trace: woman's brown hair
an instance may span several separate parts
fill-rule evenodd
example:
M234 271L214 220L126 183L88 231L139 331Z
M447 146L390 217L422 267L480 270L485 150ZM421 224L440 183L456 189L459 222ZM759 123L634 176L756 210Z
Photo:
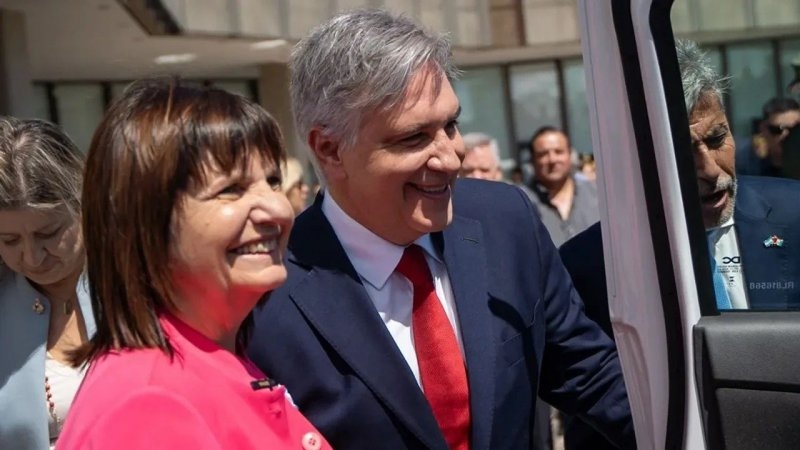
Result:
M110 106L94 135L87 158L82 199L82 222L87 255L87 271L97 332L90 341L73 354L73 363L80 364L111 350L156 347L170 354L172 350L165 338L158 321L158 311L174 309L175 289L170 276L171 217L181 206L180 199L191 183L202 182L206 165L210 163L227 173L237 168L244 170L254 154L279 166L285 157L281 133L275 120L258 105L242 97L219 89L185 84L178 78L144 80L134 83ZM251 321L249 316L240 330L240 338L247 335Z

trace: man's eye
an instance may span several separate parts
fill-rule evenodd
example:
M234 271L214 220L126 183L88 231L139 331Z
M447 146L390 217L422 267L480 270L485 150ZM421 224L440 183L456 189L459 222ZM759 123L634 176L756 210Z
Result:
M453 136L458 129L459 124L458 120L452 120L446 125L445 130L447 132L448 136Z
M404 138L399 141L401 145L411 147L416 146L422 143L426 139L425 135L421 133L418 133Z
M3 239L2 242L5 245L9 245L7 246L14 245L19 242L19 237L15 238Z
M706 143L709 148L713 148L715 149L721 147L724 143L726 139L727 135L726 134L723 134L709 138Z

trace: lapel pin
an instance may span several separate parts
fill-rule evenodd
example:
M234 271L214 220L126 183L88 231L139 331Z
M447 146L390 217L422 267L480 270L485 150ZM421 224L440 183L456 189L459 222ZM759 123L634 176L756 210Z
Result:
M37 314L42 315L45 309L45 307L37 297L32 307L33 311Z
M763 243L766 248L773 247L783 247L784 245L784 240L776 235L773 235L767 239L763 241Z

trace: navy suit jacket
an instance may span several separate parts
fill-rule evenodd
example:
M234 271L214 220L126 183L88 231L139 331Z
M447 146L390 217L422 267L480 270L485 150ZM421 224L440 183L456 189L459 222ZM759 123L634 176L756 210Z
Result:
M800 208L795 204L800 196L800 182L793 180L763 177L739 176L736 181L738 186L734 211L734 226L736 230L750 307L754 309L800 309ZM560 249L561 258L585 304L586 315L600 325L610 338L614 339L609 314L605 270L600 223L597 223L563 245ZM602 436L587 425L569 418L565 426L565 442L567 449L592 448L601 448ZM784 240L784 247L766 247L763 242L774 235Z
M625 446L633 446L633 432L628 402L615 349L603 332L582 314L581 302L533 205L520 189L502 183L459 179L454 190L454 217L451 225L431 237L444 258L453 290L467 365L472 419L471 448L477 450L530 448L530 433L537 389L544 400L565 411L582 414L615 441ZM301 410L337 449L448 449L424 395L386 328L323 212L320 198L297 219L290 239L287 259L288 279L254 314L255 327L248 350L251 358L264 372L286 386Z

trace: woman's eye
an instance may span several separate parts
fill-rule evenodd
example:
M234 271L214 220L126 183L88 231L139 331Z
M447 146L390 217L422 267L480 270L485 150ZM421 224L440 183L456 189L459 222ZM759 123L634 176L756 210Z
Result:
M37 233L37 237L44 239L48 239L53 237L57 235L57 234L60 230L60 228L58 228L50 232Z
M280 190L280 189L282 185L282 179L280 176L275 175L267 177L267 182L270 187L274 190Z
M233 185L228 186L218 192L218 195L226 195L228 196L233 195L237 195L241 194L243 190L242 187L237 184L233 184Z

